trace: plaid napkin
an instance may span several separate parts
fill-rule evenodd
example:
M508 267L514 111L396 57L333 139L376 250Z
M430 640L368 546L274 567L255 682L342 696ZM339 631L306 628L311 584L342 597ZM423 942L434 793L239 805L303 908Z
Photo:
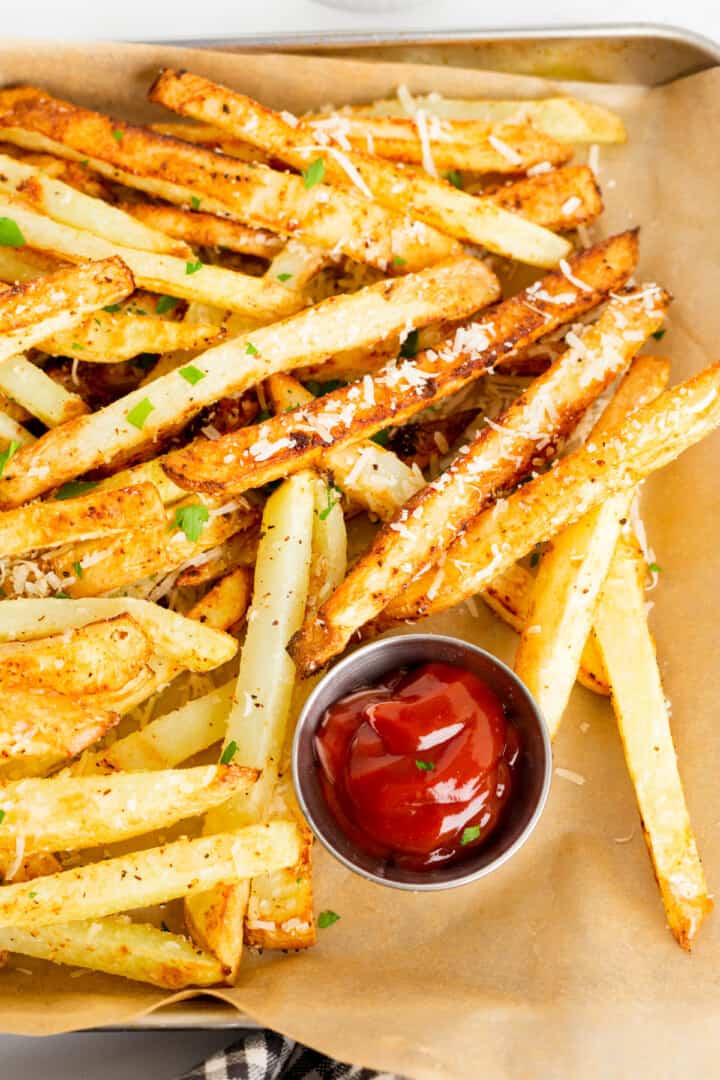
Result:
M182 1076L178 1080L368 1080L403 1080L395 1074L383 1073L338 1062L272 1031L263 1030L250 1032L239 1041L217 1053Z

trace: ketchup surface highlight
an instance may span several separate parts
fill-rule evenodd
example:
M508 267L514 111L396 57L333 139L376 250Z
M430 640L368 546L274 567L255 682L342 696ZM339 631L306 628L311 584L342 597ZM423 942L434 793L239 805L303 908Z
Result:
M314 738L321 787L332 812L346 835L360 848L376 856L415 870L459 859L483 843L495 829L512 794L514 769L520 750L517 732L506 720L500 699L480 678L464 668L445 663L428 663L411 671L392 672L380 686L352 693L327 709Z

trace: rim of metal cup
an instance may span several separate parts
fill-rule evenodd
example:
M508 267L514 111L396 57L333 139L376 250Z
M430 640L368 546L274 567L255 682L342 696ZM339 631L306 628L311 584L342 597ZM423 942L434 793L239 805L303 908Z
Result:
M526 686L507 665L482 648L461 639L443 635L418 633L393 635L360 647L329 670L308 697L298 720L292 748L292 775L297 798L308 824L321 844L348 869L377 884L412 891L437 891L472 883L504 865L525 844L539 821L547 801L552 775L552 749L548 728L538 706ZM520 785L495 833L462 861L421 871L386 865L385 861L362 851L345 836L327 804L320 787L314 747L314 734L328 706L350 693L376 683L386 673L401 667L418 665L432 659L465 666L487 680L510 710L509 718L522 732Z

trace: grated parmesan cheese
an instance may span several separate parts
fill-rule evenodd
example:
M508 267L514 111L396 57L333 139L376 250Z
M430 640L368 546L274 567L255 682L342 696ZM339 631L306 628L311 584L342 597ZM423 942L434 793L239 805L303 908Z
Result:
M492 134L487 138L490 145L502 156L511 163L517 165L522 165L522 158L520 154L497 135Z

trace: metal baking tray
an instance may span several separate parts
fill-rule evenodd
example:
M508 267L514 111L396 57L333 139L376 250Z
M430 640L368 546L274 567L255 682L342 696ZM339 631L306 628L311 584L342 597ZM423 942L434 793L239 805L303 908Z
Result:
M311 55L412 62L476 68L568 80L658 85L720 64L720 44L684 29L650 24L619 25L482 31L359 33L298 34L240 39L207 39L182 43L192 47L231 51L292 51ZM252 1019L206 995L151 1012L134 1023L110 1027L100 1030L219 1029L247 1029L259 1027Z

